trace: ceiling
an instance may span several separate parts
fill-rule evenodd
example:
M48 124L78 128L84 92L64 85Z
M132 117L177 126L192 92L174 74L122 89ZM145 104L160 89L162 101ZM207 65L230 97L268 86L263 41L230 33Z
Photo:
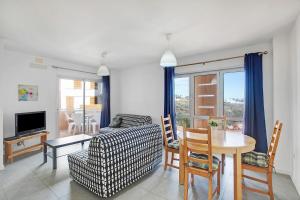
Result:
M110 67L115 68L135 66L155 62L159 63L160 58L167 45L164 34L169 32L173 33L171 44L172 49L179 58L185 56L198 54L210 51L251 44L271 39L274 32L292 22L300 11L300 0L228 0L224 1L216 0L96 0L29 0L24 1L14 0L0 0L0 38L4 40L7 48L41 56L49 57L87 66L98 66L101 62L101 51L107 51L108 55L105 61Z

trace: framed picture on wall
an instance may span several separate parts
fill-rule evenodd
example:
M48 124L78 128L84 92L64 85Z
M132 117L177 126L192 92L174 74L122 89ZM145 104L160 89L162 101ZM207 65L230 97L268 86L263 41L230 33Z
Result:
M21 101L37 101L38 99L38 86L34 85L27 85L19 84L18 87L18 100Z

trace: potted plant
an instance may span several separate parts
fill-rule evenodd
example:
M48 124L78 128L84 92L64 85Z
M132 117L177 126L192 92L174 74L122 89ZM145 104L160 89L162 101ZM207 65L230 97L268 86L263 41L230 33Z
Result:
M216 130L218 126L218 123L215 121L211 120L210 119L209 124L213 130Z

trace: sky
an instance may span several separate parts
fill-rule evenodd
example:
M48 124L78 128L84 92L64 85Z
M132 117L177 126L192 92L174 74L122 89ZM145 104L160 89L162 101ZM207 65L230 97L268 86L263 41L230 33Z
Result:
M224 99L237 98L244 98L244 91L245 79L244 72L234 72L232 73L225 73L224 76ZM175 94L183 96L189 96L189 77L181 77L175 79Z

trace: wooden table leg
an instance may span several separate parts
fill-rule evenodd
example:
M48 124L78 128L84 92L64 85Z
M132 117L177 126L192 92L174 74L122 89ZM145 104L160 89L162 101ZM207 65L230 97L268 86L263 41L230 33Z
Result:
M179 156L179 184L182 185L184 184L184 160L183 162L184 158L184 154L182 142L180 140Z
M12 144L6 143L5 144L5 151L6 161L7 163L11 163L13 160L13 151Z
M242 198L242 184L241 167L241 154L238 150L235 155L234 153L234 199L237 200L241 200Z

